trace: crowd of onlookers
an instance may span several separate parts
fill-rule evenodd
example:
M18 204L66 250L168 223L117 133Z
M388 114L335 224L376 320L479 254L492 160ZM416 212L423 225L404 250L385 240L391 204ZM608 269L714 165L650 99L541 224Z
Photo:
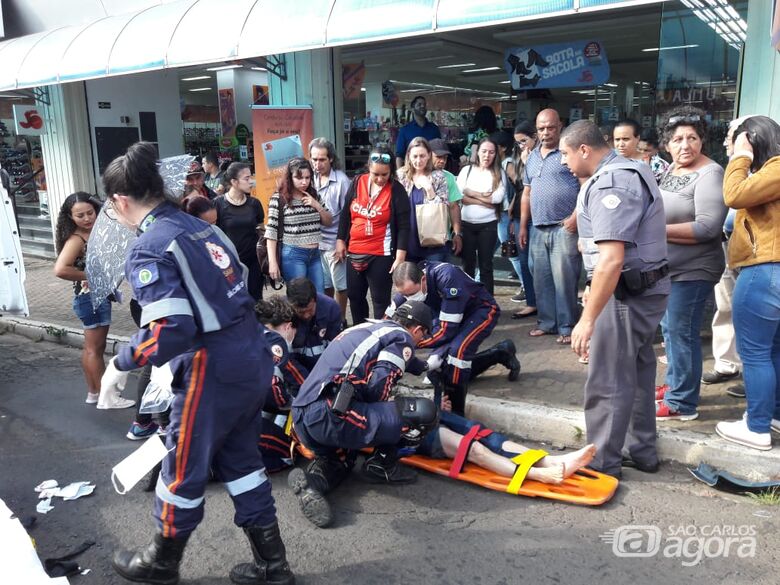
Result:
M382 316L390 302L393 268L405 261L455 261L493 293L494 259L500 248L522 285L511 301L526 303L511 315L513 319L536 317L529 336L555 335L557 343L568 344L578 318L582 260L578 245L576 207L580 183L561 162L559 142L563 125L556 110L542 110L534 121L520 121L511 132L497 129L495 114L479 109L463 155L457 161L433 124L426 120L423 102L422 116L403 128L395 151L381 145L371 148L364 172L351 179L343 172L333 142L321 137L310 142L305 156L289 161L265 210L254 193L251 166L236 162L221 170L217 157L209 153L193 164L181 203L183 210L221 228L236 247L240 259L249 269L248 291L256 299L262 298L264 282L280 282L306 276L319 291L337 299L345 322L348 304L353 325ZM683 107L667 113L656 131L627 118L604 130L605 138L620 156L650 165L664 201L671 292L662 326L667 367L664 384L656 389L656 419L692 420L698 417L700 385L727 381L744 372L744 385L730 388L732 395L747 395L747 418L718 428L728 438L730 424L745 426L746 445L770 448L769 429L780 430L780 284L780 217L780 126L762 115L733 120L723 145L731 161L726 170L703 151L708 139L708 115L692 107ZM62 207L57 234L57 276L74 281L74 309L85 325L86 341L83 363L88 385L88 402L96 401L105 339L110 321L110 301L91 311L83 268L89 234L100 204L87 194L73 194ZM712 324L715 370L703 373L701 331L707 302L714 292L717 310ZM258 261L258 242L267 260Z

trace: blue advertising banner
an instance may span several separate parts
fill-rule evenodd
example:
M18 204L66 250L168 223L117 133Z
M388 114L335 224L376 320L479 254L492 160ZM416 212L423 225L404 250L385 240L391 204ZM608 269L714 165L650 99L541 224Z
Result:
M610 71L605 50L601 42L589 40L530 47L510 48L505 51L504 64L513 89L578 87L583 86L591 87L605 83L609 79Z

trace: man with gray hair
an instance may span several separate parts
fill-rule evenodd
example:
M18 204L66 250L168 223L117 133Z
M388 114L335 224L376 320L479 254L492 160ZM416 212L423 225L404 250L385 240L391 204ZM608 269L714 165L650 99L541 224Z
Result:
M577 355L589 357L588 377L585 386L585 413L587 440L597 445L597 453L591 465L596 470L621 478L621 466L629 466L645 472L655 472L658 467L654 395L656 360L652 344L658 326L666 308L670 285L667 262L666 223L662 197L649 166L617 155L608 147L598 126L588 121L578 121L563 131L560 142L561 162L577 177L584 180L577 199L577 221L580 245L588 278L582 314L572 333L571 345Z
M335 254L335 248L340 215L345 203L346 195L350 185L350 180L342 170L333 144L325 138L320 137L312 140L309 145L310 160L314 171L313 184L323 205L333 215L333 222L329 227L321 226L321 238L319 246L324 279L325 293L337 301L341 312L342 322L345 318L347 303L347 291L346 262L337 258Z

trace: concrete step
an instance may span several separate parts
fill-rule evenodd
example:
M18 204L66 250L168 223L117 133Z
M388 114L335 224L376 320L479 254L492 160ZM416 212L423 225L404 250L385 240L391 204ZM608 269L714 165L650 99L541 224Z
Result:
M21 248L24 256L30 256L40 258L45 258L52 259L56 258L53 241L50 236L49 239L23 236L20 239Z
M46 224L42 226L38 224L29 224L20 221L19 230L20 237L33 239L35 240L52 242L53 240L50 226L47 221Z

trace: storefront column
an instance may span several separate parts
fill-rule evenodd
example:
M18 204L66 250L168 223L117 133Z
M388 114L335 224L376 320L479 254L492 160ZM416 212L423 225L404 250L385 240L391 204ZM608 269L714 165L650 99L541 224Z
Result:
M84 82L76 82L68 84L48 86L49 105L38 103L44 117L48 132L40 137L48 192L48 201L53 233L56 228L58 211L67 196L77 191L96 192L90 140L89 123Z
M269 83L270 101L272 105L311 105L313 109L313 133L315 137L323 136L334 142L338 150L343 150L342 114L343 106L341 93L341 62L339 50L327 48L285 54L288 80L284 81L269 73Z
M780 53L771 46L770 37L770 27L768 23L772 22L772 6L775 0L750 0L748 11L748 25L743 64L739 103L739 115L765 115L780 121Z

